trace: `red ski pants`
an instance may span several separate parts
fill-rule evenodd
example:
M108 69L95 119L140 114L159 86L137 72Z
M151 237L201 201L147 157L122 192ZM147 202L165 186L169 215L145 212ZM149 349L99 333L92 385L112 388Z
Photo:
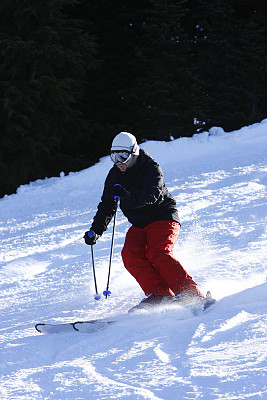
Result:
M167 296L173 296L185 290L193 294L202 295L197 285L178 261L173 257L173 249L181 226L176 221L156 221L142 229L132 226L127 233L124 246L122 250L122 256L125 267L137 281L147 296L152 293Z

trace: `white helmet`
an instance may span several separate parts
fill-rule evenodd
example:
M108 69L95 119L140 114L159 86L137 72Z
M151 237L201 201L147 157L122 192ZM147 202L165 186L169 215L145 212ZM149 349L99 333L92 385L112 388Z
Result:
M134 155L139 155L139 151L140 149L137 143L135 136L130 133L126 132L120 132L119 134L114 137L112 144L111 151L120 151L126 150L130 152Z

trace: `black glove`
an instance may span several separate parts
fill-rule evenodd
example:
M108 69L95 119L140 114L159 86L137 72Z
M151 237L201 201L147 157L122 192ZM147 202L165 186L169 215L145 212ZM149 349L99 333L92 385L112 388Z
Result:
M113 196L117 196L121 198L122 199L129 197L130 193L121 185L119 184L115 184L113 187Z
M96 242L100 235L97 234L92 230L88 231L86 231L84 235L84 239L86 244L88 245L92 245L96 244Z

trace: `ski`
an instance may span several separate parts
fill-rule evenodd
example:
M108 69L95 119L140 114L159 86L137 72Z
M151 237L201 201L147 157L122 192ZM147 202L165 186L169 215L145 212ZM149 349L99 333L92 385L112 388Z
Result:
M133 307L133 308L129 310L128 314L124 314L113 318L96 319L85 321L79 321L68 323L51 324L49 323L39 323L35 325L35 329L40 333L47 334L63 333L77 331L75 332L90 333L96 332L102 330L115 323L124 320L125 317L147 315L147 313L160 312L176 312L180 309L189 312L189 315L193 315L196 316L207 310L211 306L216 302L211 296L209 291L203 304L184 304L180 303L172 305L158 307L138 308Z
M70 323L51 324L47 323L39 323L35 325L35 329L40 333L48 334L72 332L75 331L87 333L92 333L101 330L105 328L109 325L115 322L115 320L102 319L96 320L82 321L78 321Z
M159 303L155 303L147 301L150 297L144 299L138 304L132 307L127 313L135 313L139 311L150 311L154 309L166 309L174 310L180 307L188 309L192 311L192 313L196 315L203 311L204 311L216 302L216 300L212 298L211 294L208 290L206 297L192 296L185 294L183 297L183 295L177 299L173 297L173 300L167 300L167 302Z

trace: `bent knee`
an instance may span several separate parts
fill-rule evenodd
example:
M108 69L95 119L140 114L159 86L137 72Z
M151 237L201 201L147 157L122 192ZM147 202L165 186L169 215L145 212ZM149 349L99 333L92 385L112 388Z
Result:
M135 253L136 253L134 248L133 247L128 245L124 245L124 246L121 252L121 255L124 262L128 260L132 260L133 256L134 258Z
M155 248L153 249L149 249L151 250L147 251L147 257L149 261L153 262L159 259L159 258L163 258L168 257L170 256L170 252L166 249L161 249Z

